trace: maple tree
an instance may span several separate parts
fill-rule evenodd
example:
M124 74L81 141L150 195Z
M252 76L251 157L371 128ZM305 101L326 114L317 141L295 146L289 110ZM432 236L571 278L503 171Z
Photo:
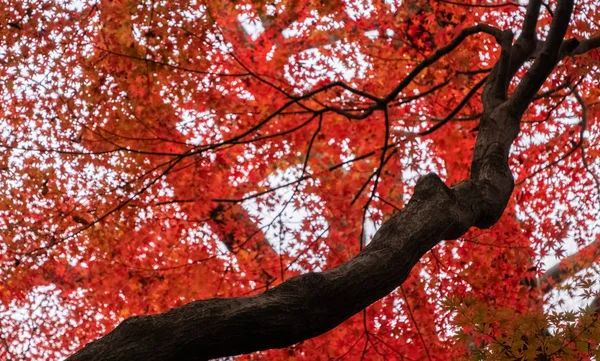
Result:
M475 2L462 0L354 1L277 0L273 1L98 1L17 0L0 2L0 277L0 360L196 360L244 354L240 359L293 360L577 360L598 358L600 335L595 284L599 248L600 179L599 110L600 14L594 1ZM572 297L583 296L585 307L576 311L564 310L558 289ZM543 264L548 255L556 255L557 264Z

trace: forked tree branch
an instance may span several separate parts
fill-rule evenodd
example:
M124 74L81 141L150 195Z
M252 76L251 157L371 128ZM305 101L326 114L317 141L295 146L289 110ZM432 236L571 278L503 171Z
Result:
M297 276L258 296L196 301L162 314L128 318L108 335L91 343L69 358L68 361L159 361L196 361L274 348L284 347L326 332L401 285L422 256L442 240L460 238L470 227L489 228L500 218L512 193L514 181L508 165L508 155L512 143L519 132L520 118L526 107L556 63L573 5L572 0L560 0L551 29L548 44L518 87L520 97L503 100L503 94L494 94L484 99L484 110L475 147L470 178L448 188L434 173L424 176L417 183L413 197L403 209L382 225L371 242L356 257L337 267L321 273L315 272ZM503 87L508 76L505 64L511 52L504 48L495 75L488 79L489 89ZM383 101L387 103L397 96L403 87L403 82ZM501 45L505 47L511 45L504 39L506 33L498 32ZM490 30L479 26L478 31Z
M542 0L530 0L527 8L521 34L517 39L511 53L511 59L510 64L509 77L512 78L517 71L530 56L535 51L537 42L536 27L539 18L540 8L542 4Z
M558 2L548 35L541 52L536 58L530 69L528 70L512 95L510 101L510 105L519 115L523 114L544 82L559 60L559 54L570 19L575 0L563 0Z

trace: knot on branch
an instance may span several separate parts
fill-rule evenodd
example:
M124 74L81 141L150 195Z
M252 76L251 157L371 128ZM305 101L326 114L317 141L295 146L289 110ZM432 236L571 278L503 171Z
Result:
M471 181L462 182L450 188L446 186L442 180L435 173L430 173L420 178L415 187L415 193L413 198L417 200L427 200L435 202L437 206L445 210L446 215L451 215L452 220L449 227L443 231L441 238L446 240L451 239L456 239L465 233L474 223L474 213L471 204L477 203L477 190Z
M444 233L443 238L445 240L449 240L458 238L468 231L469 228L476 223L476 219L481 212L481 197L476 183L470 180L469 180L458 183L452 187L456 200L454 205L449 209L452 213L454 221L451 227Z
M416 182L414 195L415 199L419 199L423 200L431 198L440 193L445 197L450 197L448 198L454 199L454 195L452 194L452 190L444 184L437 174L433 173L428 173Z

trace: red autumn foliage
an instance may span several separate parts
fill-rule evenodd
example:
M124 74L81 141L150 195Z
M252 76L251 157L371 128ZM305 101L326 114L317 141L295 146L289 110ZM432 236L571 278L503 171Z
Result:
M418 178L434 171L449 185L468 178L482 111L482 87L501 52L495 38L482 32L466 37L455 49L425 67L404 86L398 87L416 68L468 28L481 23L519 34L527 7L513 2L435 1L317 1L311 0L251 1L7 1L0 5L0 360L61 360L131 316L160 313L195 300L260 294L299 274L336 267L359 253L379 226L407 204ZM289 347L239 356L251 360L465 360L482 353L489 359L536 359L542 352L548 360L590 359L600 339L593 312L566 312L550 291L560 286L574 296L595 297L594 274L598 257L600 198L600 109L599 32L600 14L593 0L576 1L566 38L591 39L593 46L581 53L565 54L526 110L508 161L517 185L502 217L491 229L472 229L458 239L441 242L422 258L402 286L329 332ZM537 28L541 39L546 37L556 0L541 7ZM525 62L509 84L509 94L519 84L532 62ZM542 260L553 254L563 261L553 269Z

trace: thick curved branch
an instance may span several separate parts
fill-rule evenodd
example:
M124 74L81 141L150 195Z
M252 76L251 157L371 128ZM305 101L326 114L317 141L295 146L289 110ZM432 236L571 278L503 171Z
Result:
M521 111L522 104L496 99L490 102L484 101L484 111L475 147L470 178L448 188L436 174L429 174L418 180L413 196L404 209L383 224L367 247L354 258L339 266L321 273L309 273L295 277L258 296L196 301L162 314L134 317L126 320L105 337L91 343L69 358L68 361L159 361L196 361L274 348L284 347L326 332L401 285L422 256L442 240L460 238L470 227L489 228L500 218L512 193L514 181L508 165L508 155L513 141L519 133ZM502 45L508 46L505 33L482 25L463 32L448 46L437 51L433 57L417 66L411 74L415 74L455 47L468 35L481 31L493 33ZM534 64L528 73L527 83L536 83L542 77L540 84L553 68ZM410 73L382 102L387 105L412 79ZM567 25L573 1L561 1L556 17L564 20L564 8L567 8ZM558 38L561 43L565 30L553 24L550 38ZM558 48L551 46L546 50L558 58ZM501 64L498 69L507 69Z
M338 267L322 273L310 273L292 278L278 287L254 297L197 301L163 314L130 318L105 337L90 344L71 357L68 361L123 360L201 360L290 345L325 332L390 292L404 281L421 256L443 239L453 238L463 233L472 225L480 221L484 214L480 195L491 189L512 189L512 180L506 164L498 162L498 146L491 146L486 175L497 180L496 185L478 181L466 181L451 188L446 187L436 175L430 174L418 181L413 198L405 208L381 227L370 244L357 257ZM498 179L497 174L505 175Z
M499 106L483 123L479 136L485 138L476 145L478 170L470 178L449 188L434 173L423 177L416 184L414 195L404 209L382 225L371 243L356 257L340 266L321 273L310 273L295 277L260 295L251 297L197 301L162 314L129 318L105 337L91 343L68 359L69 361L168 360L201 360L286 346L326 332L398 287L408 276L413 267L425 253L442 240L458 238L472 226L488 227L495 223L504 210L513 188L513 179L507 164L507 153L519 129L519 119L511 118L507 106ZM496 137L489 134L499 131L505 134Z

